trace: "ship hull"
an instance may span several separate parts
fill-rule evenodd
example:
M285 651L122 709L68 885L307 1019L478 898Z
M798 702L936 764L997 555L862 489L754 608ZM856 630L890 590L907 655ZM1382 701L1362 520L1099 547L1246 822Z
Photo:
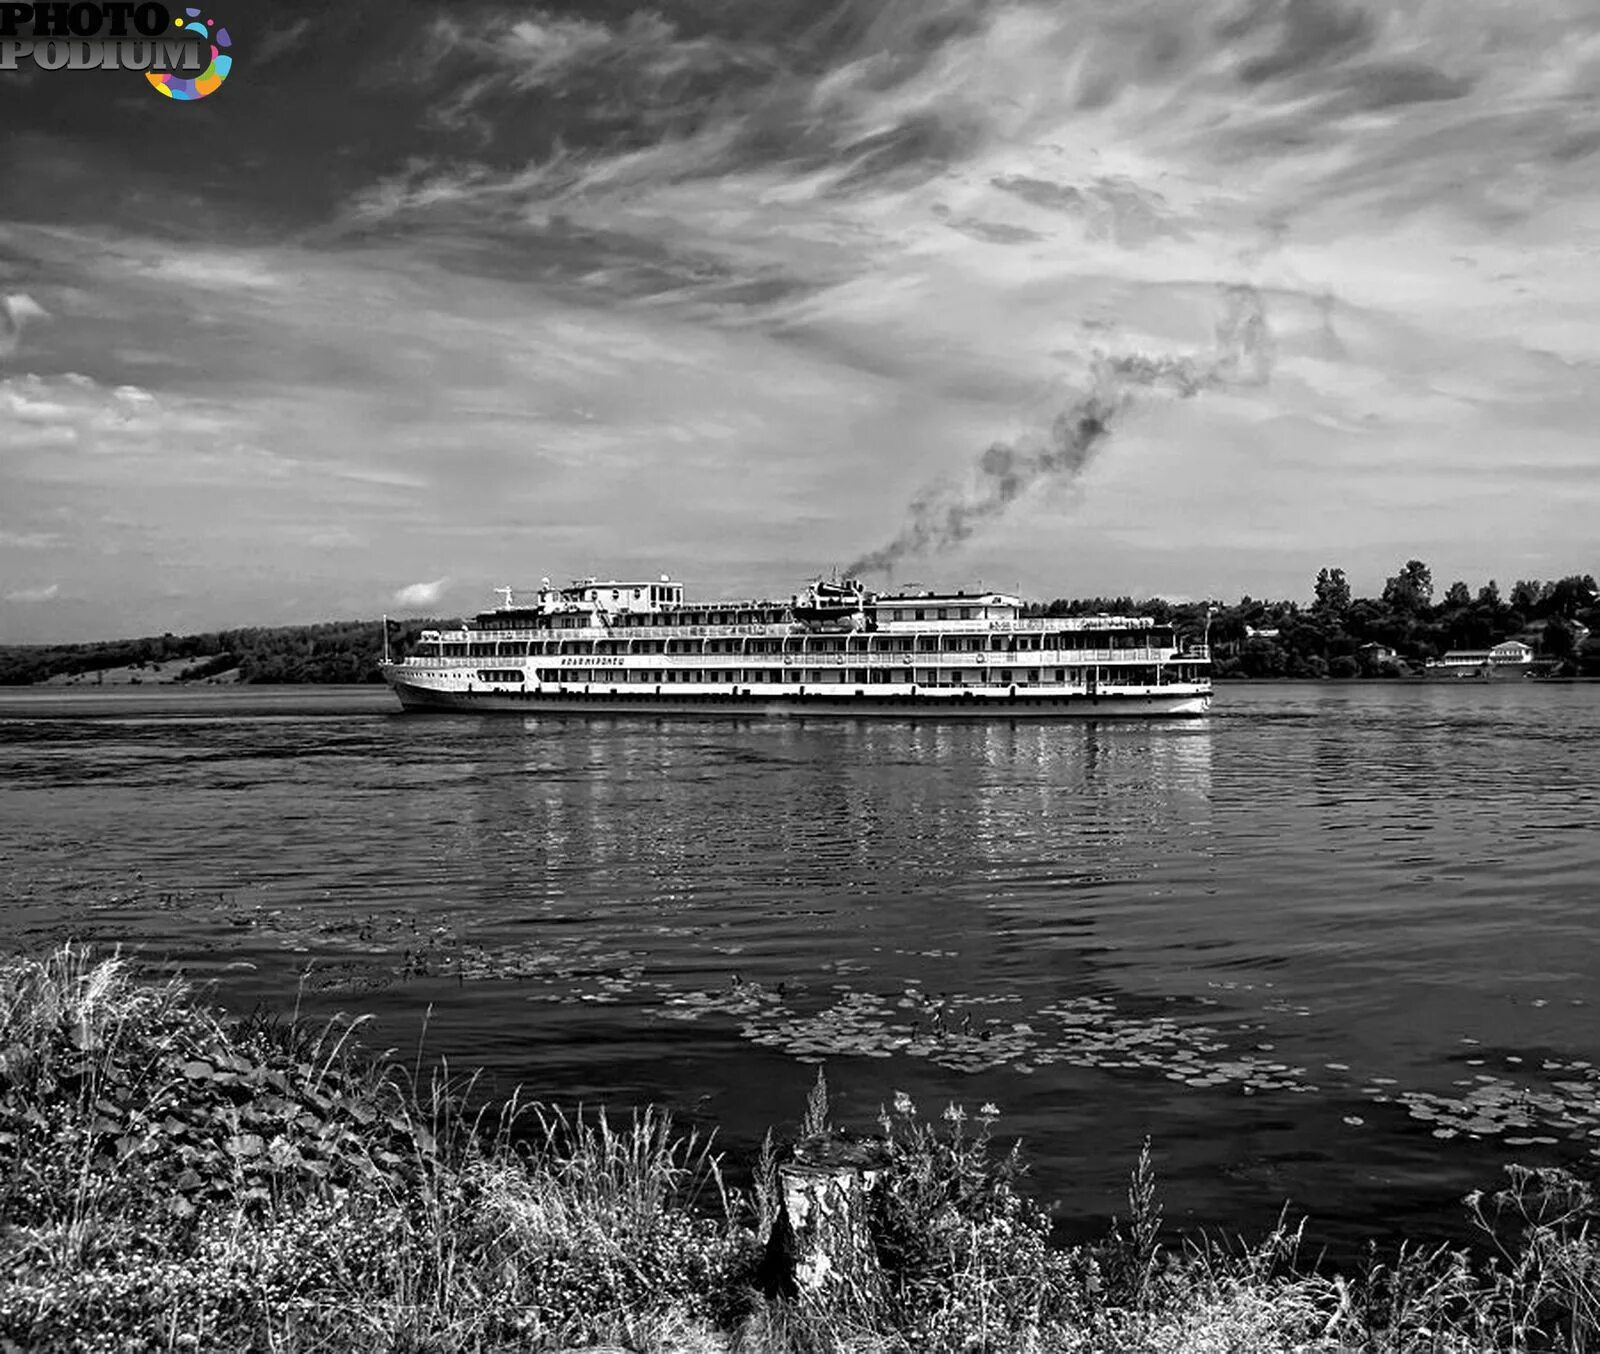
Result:
M884 717L902 719L1155 719L1205 716L1211 704L1210 692L1190 689L1179 692L1019 693L974 691L845 696L814 692L803 695L739 692L667 694L602 691L585 692L514 689L444 690L385 674L406 713L446 712L484 714L586 716L644 715L682 717Z

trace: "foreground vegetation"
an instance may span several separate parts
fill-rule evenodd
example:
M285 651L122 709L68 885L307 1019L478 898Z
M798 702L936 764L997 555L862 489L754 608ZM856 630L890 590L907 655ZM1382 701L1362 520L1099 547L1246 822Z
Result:
M1571 575L1556 581L1519 580L1504 598L1493 579L1474 594L1464 582L1452 583L1437 602L1428 565L1413 559L1389 580L1378 598L1356 598L1341 568L1323 569L1315 581L1313 602L1242 600L1232 605L1202 601L1173 603L1160 598L1064 598L1030 608L1036 615L1150 615L1196 638L1206 629L1209 609L1216 677L1271 678L1400 677L1453 649L1485 649L1508 638L1527 641L1555 676L1600 676L1600 594L1592 575ZM218 677L253 683L377 683L384 624L354 621L66 645L0 646L0 687L132 668L134 673L187 659L176 679L189 682ZM448 620L390 621L393 650L403 654L425 629L449 627Z
M359 1054L350 1025L227 1019L204 1007L181 982L140 983L125 961L66 948L46 958L0 960L0 1349L489 1351L618 1348L645 1351L990 1351L1589 1350L1600 1347L1600 1242L1590 1232L1600 1206L1586 1184L1561 1172L1514 1170L1506 1190L1467 1200L1484 1242L1479 1251L1406 1247L1349 1275L1319 1273L1299 1262L1296 1231L1285 1225L1253 1247L1165 1243L1148 1150L1132 1174L1127 1217L1100 1246L1054 1249L1046 1213L1025 1194L1021 1157L994 1149L992 1106L926 1123L903 1095L883 1110L878 1140L890 1163L872 1193L867 1228L879 1278L870 1286L790 1295L764 1259L778 1208L777 1149L769 1140L746 1191L731 1188L709 1143L646 1111L621 1124L514 1100L494 1117L464 1113L465 1088ZM826 1095L819 1079L802 1131L826 1128Z

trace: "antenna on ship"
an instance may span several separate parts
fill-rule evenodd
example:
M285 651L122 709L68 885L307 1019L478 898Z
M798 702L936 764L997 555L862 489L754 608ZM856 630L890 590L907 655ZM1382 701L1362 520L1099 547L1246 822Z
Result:
M389 635L389 623L387 615L385 613L382 618L383 646L383 661L386 666L390 662Z

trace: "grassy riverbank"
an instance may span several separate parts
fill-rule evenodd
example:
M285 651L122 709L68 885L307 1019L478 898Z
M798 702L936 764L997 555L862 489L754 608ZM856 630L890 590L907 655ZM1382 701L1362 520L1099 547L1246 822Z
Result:
M1286 1227L1251 1248L1166 1242L1148 1156L1132 1173L1128 1219L1098 1248L1052 1249L1047 1216L1027 1197L1019 1156L993 1148L991 1107L925 1119L891 1092L879 1127L891 1164L874 1191L868 1226L880 1278L867 1291L772 1297L763 1258L775 1214L774 1152L755 1164L752 1191L731 1190L710 1144L650 1112L619 1122L513 1101L496 1118L462 1116L460 1086L416 1079L357 1050L354 1028L223 1018L178 982L140 983L126 962L66 948L46 958L0 960L0 1349L477 1351L614 1348L648 1351L1004 1350L1055 1351L1600 1349L1600 1243L1589 1232L1599 1208L1585 1184L1555 1173L1514 1172L1507 1189L1469 1202L1484 1238L1478 1255L1425 1246L1374 1259L1360 1274L1314 1274L1297 1263L1294 1231ZM824 1097L807 1108L808 1128L826 1122Z

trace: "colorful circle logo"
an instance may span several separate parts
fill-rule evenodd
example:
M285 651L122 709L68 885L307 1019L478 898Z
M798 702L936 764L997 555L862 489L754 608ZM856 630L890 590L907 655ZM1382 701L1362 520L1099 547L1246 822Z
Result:
M221 50L231 47L231 39L226 29L217 27L214 19L203 18L199 8L185 8L185 18L174 19L174 26L199 35L210 44L210 63L202 73L193 79L183 78L171 73L146 72L146 79L160 93L175 100L190 101L204 98L219 89L231 71L232 57Z

